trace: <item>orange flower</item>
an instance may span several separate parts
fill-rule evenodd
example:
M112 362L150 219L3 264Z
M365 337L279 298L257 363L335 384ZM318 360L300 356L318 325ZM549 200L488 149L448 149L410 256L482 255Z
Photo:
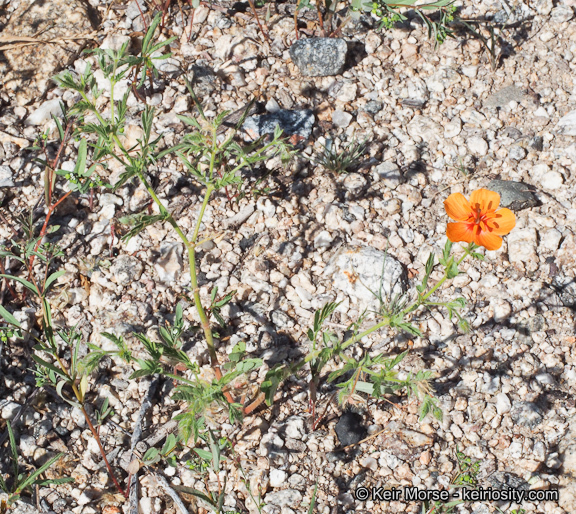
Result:
M444 202L445 208L449 217L457 222L447 224L447 238L453 242L472 242L489 250L498 250L502 244L502 240L500 236L508 234L514 227L516 222L514 213L506 208L497 210L501 196L497 193L483 188L472 193L469 201L460 193L452 193Z

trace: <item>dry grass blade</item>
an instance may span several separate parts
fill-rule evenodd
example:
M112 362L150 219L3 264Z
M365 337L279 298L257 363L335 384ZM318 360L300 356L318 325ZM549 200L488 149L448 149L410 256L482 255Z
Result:
M255 104L256 97L253 100L245 105L241 108L231 113L225 117L223 121L221 126L217 129L217 134L221 134L225 132L231 128L238 128L239 123L249 116L253 114L257 111L257 107Z
M18 36L10 34L5 34L0 36L0 51L4 51L38 44L61 44L67 41L72 41L84 39L96 39L98 33L94 32L86 35L78 35L66 37L58 37L53 39L45 40L27 36Z

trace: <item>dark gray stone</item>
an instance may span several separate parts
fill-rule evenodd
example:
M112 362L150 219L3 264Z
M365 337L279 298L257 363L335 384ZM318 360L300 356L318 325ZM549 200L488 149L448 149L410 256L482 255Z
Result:
M367 434L367 430L363 423L363 417L358 413L350 411L345 411L335 426L335 431L338 437L340 444L344 447L351 445L356 444L365 438Z
M312 110L280 110L274 113L256 116L252 116L246 119L243 128L252 138L257 138L267 134L273 134L277 126L281 128L284 135L298 135L306 139L310 138L315 119Z
M543 137L541 136L534 136L530 141L529 146L535 150L539 152L543 150Z
M538 202L531 191L534 191L534 187L523 183L511 181L497 180L493 180L488 184L487 189L497 192L501 196L500 207L506 207L512 210L519 210L536 206Z
M494 472L488 479L488 480L494 489L501 490L514 489L526 491L529 490L530 486L527 482L519 477L507 472Z
M366 104L364 108L365 111L370 114L374 115L381 111L383 108L383 103L379 101L373 100L369 100Z
M525 426L529 428L534 428L542 422L543 416L540 408L535 404L531 402L519 401L514 401L511 412L511 417L514 423Z
M297 40L290 48L290 55L294 63L299 69L303 76L329 76L341 74L345 65L348 48L345 40L336 38L310 38Z
M191 79L194 91L199 98L209 95L217 89L217 77L212 68L203 65L193 64L190 70L192 74Z

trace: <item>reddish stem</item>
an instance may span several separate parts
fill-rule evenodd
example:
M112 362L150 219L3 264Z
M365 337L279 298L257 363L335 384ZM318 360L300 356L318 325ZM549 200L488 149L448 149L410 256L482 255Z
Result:
M64 136L59 146L59 148L51 166L47 166L49 171L48 184L48 194L47 196L49 205L52 201L52 195L53 193L52 188L53 176L58 165L62 151L68 138L69 132L72 125L70 122L67 122L65 130Z
M100 438L90 419L88 414L84 406L82 404L82 411L87 422L90 430L94 436L97 443L106 466L109 474L119 492L126 498L128 498L128 493L121 486L117 480L109 463L107 459L106 454L100 440Z
M47 215L40 233L40 236L34 248L34 252L37 252L42 240L46 233L48 224L52 214L58 205L64 201L73 191L69 191L63 195L57 202L49 207ZM29 275L31 274L35 256L33 253L30 258L29 265Z
M260 30L262 33L267 42L270 42L270 39L267 30L265 31L261 23L254 4L253 0L248 0L250 6L252 10Z
M15 292L7 278L4 278L5 283L11 295L12 295L13 299L14 299L18 298ZM1 260L0 261L0 271L3 275L7 275L3 264Z
M138 0L136 0L136 4L140 13L140 15L144 24L145 31L149 30L148 29L148 25L146 21L142 10L139 4Z
M244 415L248 415L252 413L254 411L263 403L265 399L265 395L264 393L260 393L256 399L249 405L247 406L243 409L243 413Z
M323 18L321 10L320 2L321 1L317 0L317 10L321 32L322 37L326 37L326 31L325 33Z

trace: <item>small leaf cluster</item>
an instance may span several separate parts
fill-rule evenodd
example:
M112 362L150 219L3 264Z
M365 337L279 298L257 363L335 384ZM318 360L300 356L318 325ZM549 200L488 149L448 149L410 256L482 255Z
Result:
M249 144L241 144L236 140L237 133L247 117L251 105L248 105L240 119L228 137L223 140L219 138L219 130L229 112L225 111L216 116L213 120L208 119L199 101L187 80L187 87L195 103L199 115L198 119L193 117L178 115L179 119L194 130L185 135L179 144L170 149L160 153L160 157L172 151L176 152L186 169L198 182L216 191L230 187L239 188L243 181L241 174L242 170L251 169L258 164L271 159L278 155L284 163L288 162L293 155L293 151L283 138L281 129L277 127L271 140L267 140L268 136L264 136Z
M174 453L178 446L181 446L182 440L180 436L172 433L167 436L164 444L160 450L153 447L149 448L141 459L143 465L148 466L152 466L163 460L169 465L176 468L179 462Z
M200 438L206 445L208 449L200 448L194 448L193 451L198 457L187 461L188 469L199 471L203 475L206 485L206 492L183 486L177 486L176 489L180 492L192 495L207 503L212 510L219 514L230 514L235 511L228 511L224 506L224 500L226 495L227 475L225 474L222 482L219 481L217 491L212 491L207 482L208 473L205 471L210 470L219 477L223 468L222 463L228 460L223 453L227 448L231 446L229 440L225 438L217 438L212 430L208 429L202 434Z
M0 278L5 278L19 283L36 297L40 299L44 299L57 280L65 273L65 269L50 273L54 261L62 257L63 253L58 246L50 242L40 243L41 236L33 237L34 229L32 228L28 238L21 241L11 240L9 245L0 246L0 258L8 257L17 261L22 264L23 268L29 271L28 280L18 275L12 274L0 274ZM32 272L29 268L31 260L34 257L44 264L44 272L41 283L31 278ZM57 231L60 227L55 225L50 227L47 233L51 233Z
M324 145L323 150L313 161L317 164L321 165L328 170L337 173L346 173L358 165L360 160L366 152L367 141L358 142L354 140L344 145L339 149L335 148L331 140Z
M196 373L200 371L197 363L193 362L187 354L182 348L183 343L182 336L185 331L185 326L183 318L183 309L180 302L176 307L173 323L163 327L159 327L159 332L160 340L156 342L143 334L137 333L133 334L142 344L149 357L145 359L139 358L133 359L140 368L133 373L130 378L138 378L150 375L165 373L165 365L175 366L177 364L183 365L186 369Z
M439 0L432 2L417 5L416 0L351 0L351 9L357 14L361 12L369 12L376 17L380 19L380 28L392 29L396 23L406 21L408 17L401 11L409 8L413 9L422 20L428 29L428 34L429 38L434 39L437 45L441 44L449 37L453 37L453 32L448 25L454 20L454 13L456 9L454 4L454 0ZM439 19L436 20L427 14L427 11L434 11L439 14Z
M79 145L78 152L77 161L73 171L70 171L59 169L54 172L58 175L63 176L69 183L72 190L77 191L83 194L96 187L100 187L106 185L98 175L94 175L97 165L95 164L86 169L87 147L87 143L86 139L82 138Z
M230 303L233 298L236 294L236 290L234 290L221 297L218 297L218 288L216 285L212 290L210 296L211 305L207 308L207 312L210 312L214 317L216 321L222 328L226 328L227 324L221 314L222 309L228 304Z
M11 338L15 336L22 339L22 334L21 325L17 319L8 311L0 304L0 315L5 321L6 325L0 326L0 342L5 343Z
M472 460L472 458L459 451L458 446L457 448L456 455L459 468L459 474L453 482L456 485L477 487L478 481L477 477L480 470L480 461L476 460Z

